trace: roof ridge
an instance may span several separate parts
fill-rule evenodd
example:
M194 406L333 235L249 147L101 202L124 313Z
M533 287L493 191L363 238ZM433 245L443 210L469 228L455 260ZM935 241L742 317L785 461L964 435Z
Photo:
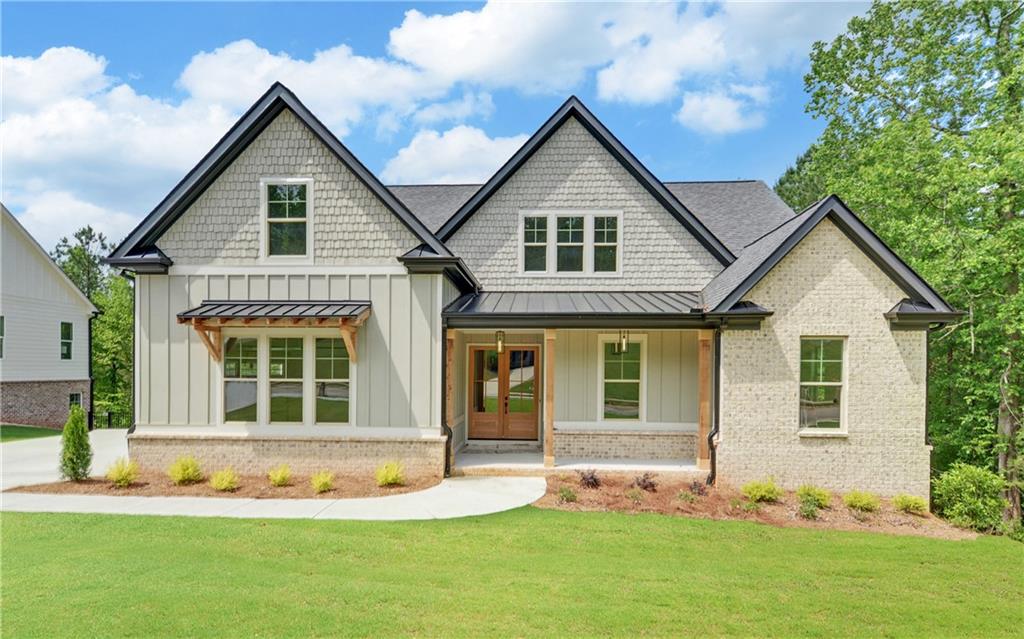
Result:
M668 180L661 182L664 184L718 184L752 183L765 182L759 179L740 179L726 180L722 180Z
M434 184L422 183L416 184L397 184L385 185L386 188L417 187L449 187L453 186L480 187L484 183L438 183Z
M798 214L794 214L794 216L782 222L773 228L742 247L745 249L760 241L786 225L798 219L808 212L806 210Z

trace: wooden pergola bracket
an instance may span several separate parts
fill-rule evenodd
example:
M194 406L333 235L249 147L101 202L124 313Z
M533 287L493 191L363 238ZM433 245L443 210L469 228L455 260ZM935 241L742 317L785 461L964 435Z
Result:
M222 357L222 335L220 326L208 326L202 319L194 318L191 323L192 327L195 331L207 349L210 355L216 362L220 362Z
M339 328L350 359L353 363L357 363L358 360L356 346L356 336L357 326L353 325L346 319L339 320Z

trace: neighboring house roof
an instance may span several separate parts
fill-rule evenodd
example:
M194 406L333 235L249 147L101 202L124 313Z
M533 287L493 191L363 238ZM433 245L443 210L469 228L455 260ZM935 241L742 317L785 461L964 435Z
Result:
M308 109L290 90L280 83L275 84L257 101L207 154L129 235L107 259L110 264L120 266L133 265L140 254L152 251L158 239L215 180L248 145L285 109L291 110L334 154L345 165L393 212L414 235L440 255L452 255L448 250L419 219L408 210Z
M177 317L182 320L189 319L271 319L294 318L310 319L339 318L353 318L361 316L371 309L371 301L273 301L245 302L222 300L206 300L198 307L178 313Z
M0 202L0 209L4 218L10 221L15 231L21 235L24 242L38 252L54 273L72 292L74 297L79 301L92 313L99 313L99 311L89 299L55 262L47 252L21 224L13 214Z
M450 239L466 220L488 200L569 118L574 118L596 138L619 163L722 264L727 265L734 261L735 257L724 244L643 165L576 97L572 95L517 152L439 229L438 236L443 241Z
M703 290L704 307L711 312L725 312L731 309L820 222L827 217L835 224L899 286L922 308L927 307L934 317L933 321L947 321L961 315L906 264L846 206L838 196L832 195L818 202L747 246L736 261L721 272Z

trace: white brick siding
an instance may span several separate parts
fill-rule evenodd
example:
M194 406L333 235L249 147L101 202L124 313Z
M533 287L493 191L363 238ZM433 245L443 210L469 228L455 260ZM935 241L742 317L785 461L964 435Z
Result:
M570 118L447 242L450 249L463 258L486 289L498 290L572 289L577 290L698 290L723 268L714 257L666 210L645 189L575 118ZM519 251L518 222L520 211L530 209L610 209L623 211L623 273L620 277L526 278L519 274Z
M397 263L395 258L421 242L291 111L285 110L254 140L159 240L158 245L177 264L252 264L258 262L261 218L260 179L268 177L314 178L314 254L316 264L347 265Z
M759 331L725 331L722 336L721 427L718 461L719 479L734 485L770 476L789 489L806 482L841 491L860 489L887 495L904 492L925 497L929 494L930 447L925 444L926 363L926 333L922 331L892 331L882 314L906 295L827 218L815 229L749 293L746 298L775 311ZM847 438L811 438L798 435L799 348L801 336L847 336L846 409Z

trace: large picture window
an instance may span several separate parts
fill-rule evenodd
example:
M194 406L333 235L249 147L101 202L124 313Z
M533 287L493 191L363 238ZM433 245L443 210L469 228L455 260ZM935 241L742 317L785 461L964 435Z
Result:
M309 223L311 183L281 183L265 182L266 212L266 230L265 245L266 255L273 257L303 257L309 254L309 239L308 235L311 231Z
M522 274L529 275L568 276L573 277L589 275L614 276L621 273L622 238L622 215L617 212L577 212L555 211L551 212L523 212L521 219L520 258Z
M840 338L802 338L800 348L800 390L799 425L801 429L841 430L842 426L842 402L844 367L844 340Z
M258 347L256 338L228 338L225 342L223 362L224 378L224 418L226 422L257 422L257 391Z
M339 338L316 338L315 347L316 423L349 423L350 391L350 359L343 340Z
M643 385L643 345L641 341L634 339L629 340L624 351L618 339L613 336L601 340L601 420L623 420L642 421L644 413L642 389Z
M269 362L270 396L269 407L271 423L294 423L303 421L303 337L290 338L272 337L268 340L270 347Z
M60 322L60 360L71 360L73 355L73 324L70 322Z

